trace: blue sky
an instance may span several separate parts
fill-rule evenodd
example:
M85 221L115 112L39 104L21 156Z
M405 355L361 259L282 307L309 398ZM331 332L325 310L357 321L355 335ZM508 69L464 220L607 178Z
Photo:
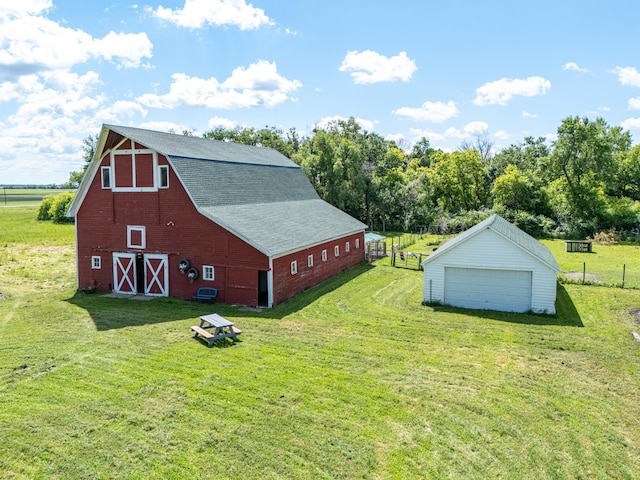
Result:
M302 0L288 2L277 0L170 0L148 1L0 0L0 184L63 183L82 165L82 139L99 131L103 122L182 133L186 128L198 135L217 126L296 128L302 134L332 119L354 117L365 127L408 148L424 135L434 147L450 151L482 134L498 149L523 141L526 136L545 136L552 142L559 124L568 116L602 117L611 125L621 125L640 144L640 3L632 0L588 1L450 1Z

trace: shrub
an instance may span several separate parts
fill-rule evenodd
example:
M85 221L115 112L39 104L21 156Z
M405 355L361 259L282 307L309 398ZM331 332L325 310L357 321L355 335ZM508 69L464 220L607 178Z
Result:
M65 216L74 197L74 192L64 192L54 196L51 195L44 197L37 211L37 220L46 221L52 220L55 223L73 223L75 219Z
M55 197L52 195L46 195L42 200L38 208L37 213L37 220L42 221L48 221L52 219L50 211L53 202Z
M593 237L588 237L587 239L599 244L604 245L614 245L620 241L620 234L614 229L607 232L605 231L594 234Z

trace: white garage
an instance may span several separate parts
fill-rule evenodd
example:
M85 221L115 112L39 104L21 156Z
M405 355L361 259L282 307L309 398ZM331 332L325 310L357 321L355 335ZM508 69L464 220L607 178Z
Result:
M556 287L556 276L560 270L554 257L546 246L497 215L494 215L449 241L433 253L423 262L424 276L424 301L428 303L440 303L463 308L520 312L555 313Z

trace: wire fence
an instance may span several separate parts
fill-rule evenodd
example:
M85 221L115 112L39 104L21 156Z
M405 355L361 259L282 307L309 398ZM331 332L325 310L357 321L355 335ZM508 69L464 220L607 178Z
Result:
M594 264L584 261L581 269L574 269L564 270L559 276L560 281L566 283L572 283L609 286L636 289L640 289L640 263L630 263L614 264L605 266Z

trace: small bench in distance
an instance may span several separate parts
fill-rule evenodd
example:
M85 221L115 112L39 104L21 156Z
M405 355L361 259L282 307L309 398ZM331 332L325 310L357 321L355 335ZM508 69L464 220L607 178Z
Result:
M218 292L216 288L208 287L202 287L197 289L197 293L191 299L213 302L216 300Z

